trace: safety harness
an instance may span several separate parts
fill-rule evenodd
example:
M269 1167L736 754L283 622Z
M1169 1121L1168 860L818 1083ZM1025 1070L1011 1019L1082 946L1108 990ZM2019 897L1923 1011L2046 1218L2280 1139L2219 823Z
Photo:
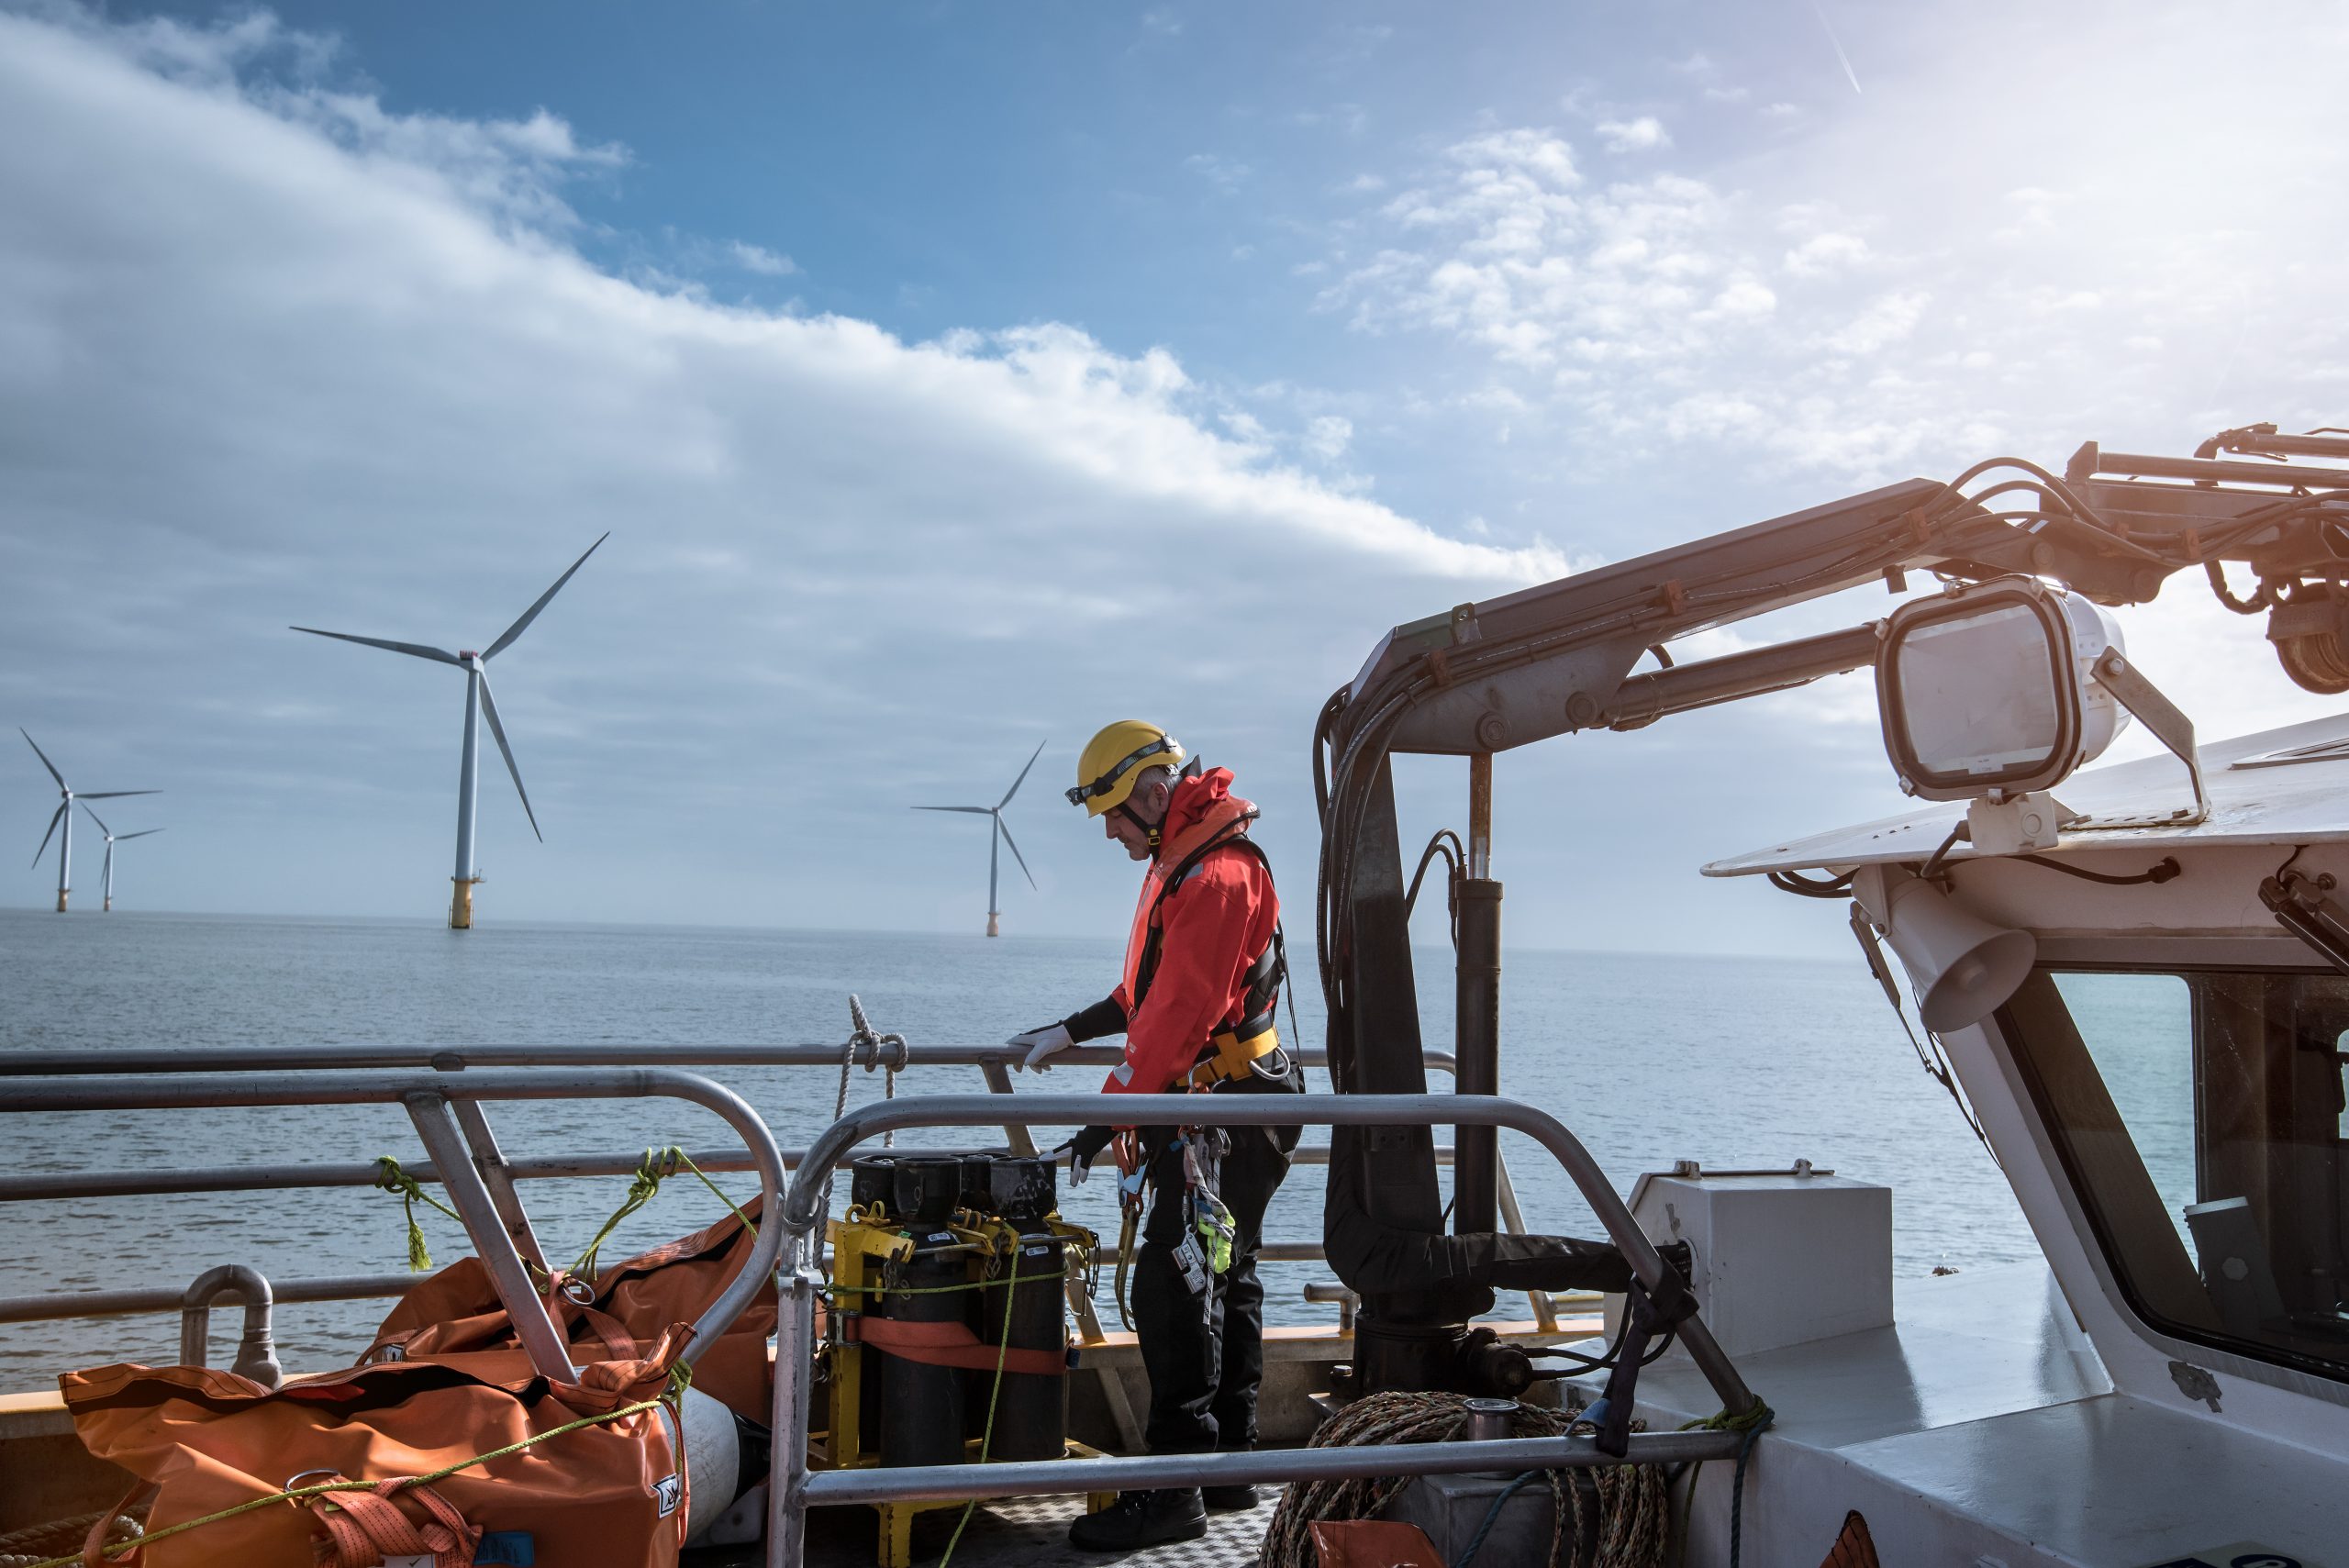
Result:
M1273 938L1243 976L1245 984L1236 1016L1217 1028L1188 1073L1188 1087L1198 1092L1252 1073L1255 1062L1280 1049L1276 1022L1278 998L1287 977L1284 930L1277 921ZM1211 853L1228 848L1241 851L1255 859L1270 880L1273 872L1267 853L1247 835L1247 826L1261 814L1251 806L1189 851L1159 878L1156 892L1141 914L1141 943L1130 989L1130 1007L1138 1011L1158 969L1163 935L1158 914L1164 902Z

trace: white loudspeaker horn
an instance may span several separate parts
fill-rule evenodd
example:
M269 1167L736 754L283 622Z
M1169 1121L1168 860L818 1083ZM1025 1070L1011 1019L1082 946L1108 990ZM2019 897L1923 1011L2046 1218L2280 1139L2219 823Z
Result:
M2035 958L2036 943L2030 932L1996 927L1959 907L1936 886L1896 867L1867 866L1855 880L1854 890L1866 912L1886 930L1887 940L1912 982L1923 1024L1933 1032L1943 1032L1975 1025L2006 1001L2028 975Z

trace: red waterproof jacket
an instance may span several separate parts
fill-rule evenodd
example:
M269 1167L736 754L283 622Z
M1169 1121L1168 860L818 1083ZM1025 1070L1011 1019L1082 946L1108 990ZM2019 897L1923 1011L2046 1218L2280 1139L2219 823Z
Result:
M1161 844L1143 883L1129 942L1124 978L1111 998L1126 1014L1126 1058L1103 1085L1109 1093L1161 1093L1178 1088L1214 1033L1243 1020L1250 971L1273 941L1279 911L1273 880L1258 854L1236 842L1256 813L1252 804L1230 794L1230 770L1217 768L1177 782L1161 832ZM1210 842L1214 845L1169 889L1164 879ZM1142 973L1155 937L1154 963Z

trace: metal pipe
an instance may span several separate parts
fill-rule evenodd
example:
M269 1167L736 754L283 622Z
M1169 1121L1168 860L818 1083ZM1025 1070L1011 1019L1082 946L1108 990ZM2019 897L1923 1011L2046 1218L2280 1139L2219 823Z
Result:
M1197 1485L1271 1485L1332 1479L1487 1472L1506 1473L1628 1463L1667 1464L1734 1458L1744 1440L1737 1431L1635 1433L1622 1461L1599 1453L1591 1435L1207 1453L1128 1456L1080 1460L823 1471L807 1477L803 1496L809 1506L828 1506L1091 1491L1133 1490Z
M478 1102L459 1098L451 1103L456 1121L472 1153L472 1162L520 1260L542 1278L550 1273L548 1262L515 1187L513 1174Z
M2235 432L2234 439L2224 443L2223 448L2217 442L2206 442L2197 454L2214 456L2219 450L2294 456L2310 456L2349 458L2349 439L2337 436Z
M451 1073L479 1068L544 1067L765 1067L852 1065L874 1069L885 1064L874 1046L852 1048L835 1043L675 1045L620 1044L393 1048L378 1046L220 1047L50 1050L0 1053L0 1077L108 1075L405 1068ZM904 1073L918 1066L1013 1066L1024 1060L1025 1051L1005 1046L906 1047L901 1062L893 1045L887 1060ZM1055 1054L1055 1064L1113 1066L1124 1058L1119 1046L1080 1045ZM1452 1052L1431 1049L1422 1053L1427 1068L1450 1074L1455 1069ZM1306 1047L1297 1052L1307 1066L1327 1066L1326 1047Z
M160 1173L125 1170L0 1177L0 1203L291 1189L372 1188L379 1184L380 1165L371 1162L344 1163L241 1164ZM642 1151L622 1155L568 1154L512 1159L505 1168L516 1181L633 1175L642 1162ZM759 1166L749 1153L723 1150L688 1151L694 1163L713 1173L754 1173ZM1327 1145L1303 1145L1290 1156L1294 1164L1327 1166L1331 1153ZM428 1185L440 1183L437 1164L428 1160L403 1163L403 1173ZM950 1157L971 1151L961 1148L900 1148L895 1151L903 1159ZM804 1160L805 1150L779 1150L785 1169L796 1169ZM1437 1163L1452 1164L1456 1153L1451 1145L1436 1145ZM1505 1197L1502 1217L1510 1229L1522 1232L1522 1219L1511 1218ZM1045 1156L1065 1164L1067 1155L1055 1153Z
M184 1293L170 1287L0 1296L0 1326L21 1323L140 1316L181 1312ZM417 1274L403 1273L273 1282L273 1303L286 1305L388 1298L403 1296L417 1283ZM1557 1331L1556 1307L1596 1308L1603 1298L1595 1293L1568 1293L1554 1297L1541 1296L1536 1314L1536 1330L1546 1333ZM1263 1262L1325 1262L1325 1250L1319 1241L1265 1241L1257 1253ZM1103 1264L1115 1262L1114 1249L1097 1248L1093 1260ZM1551 1308L1545 1318L1539 1307Z
M2318 489L2349 486L2349 469L2261 463L2108 451L2098 448L2087 476L2121 475Z
M279 1074L264 1078L20 1079L0 1101L0 1113L241 1107L379 1103L406 1104L414 1096L529 1100L650 1097L682 1098L714 1111L741 1136L756 1161L762 1183L763 1213L776 1214L788 1178L770 1133L752 1108L731 1090L698 1075L664 1068L484 1073L460 1080L400 1073L350 1073L304 1084ZM718 1337L773 1276L787 1228L762 1224L746 1264L696 1322L683 1358L689 1363ZM489 1229L467 1229L477 1252L488 1262L494 1251L512 1252L492 1210ZM472 1173L460 1140L454 1149L438 1159L445 1187L451 1169ZM939 1103L969 1104L957 1095Z
M221 1264L204 1273L181 1296L182 1323L180 1365L201 1368L207 1363L210 1307L224 1295L239 1297L245 1308L241 1341L229 1371L273 1390L283 1383L283 1370L274 1352L272 1332L272 1291L269 1282L254 1269L242 1264Z
M124 1317L182 1311L186 1293L168 1287L0 1297L0 1325L40 1321ZM271 1288L274 1304L312 1303L389 1297L403 1295L417 1283L417 1276L408 1273L276 1282Z
M1876 622L1636 675L1623 679L1596 723L1618 729L1636 728L1666 716L1800 684L1831 674L1874 665L1879 647Z
M1492 756L1481 751L1469 757L1469 825L1464 873L1455 885L1455 1094L1490 1095L1499 1093L1500 919L1501 884L1490 877L1492 823ZM1485 1233L1497 1228L1497 1131L1490 1127L1463 1127L1456 1133L1457 1154L1453 1169L1453 1227L1455 1234Z
M435 1092L418 1092L401 1097L421 1140L443 1173L443 1183L505 1307L518 1340L539 1374L564 1385L577 1382L577 1369L569 1357L566 1339L507 1229L489 1188L466 1153L462 1133L453 1121L447 1095ZM491 1246L484 1239L495 1234L507 1240L507 1246Z

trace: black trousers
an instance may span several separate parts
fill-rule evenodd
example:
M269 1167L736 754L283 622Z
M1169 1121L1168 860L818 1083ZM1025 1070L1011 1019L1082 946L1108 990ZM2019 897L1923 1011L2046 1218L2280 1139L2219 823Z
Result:
M1257 1400L1263 1372L1263 1287L1256 1272L1265 1209L1286 1174L1302 1129L1241 1127L1213 1130L1209 1136L1221 1146L1210 1184L1232 1215L1237 1232L1230 1268L1199 1291L1187 1284L1174 1254L1186 1233L1184 1154L1169 1129L1147 1130L1152 1195L1131 1280L1131 1309L1152 1395L1145 1440L1151 1452L1174 1453L1248 1449L1255 1440ZM1243 1078L1221 1085L1217 1093L1302 1093L1303 1069L1291 1064L1282 1079ZM1212 1128L1212 1108L1202 1106L1201 1123Z

